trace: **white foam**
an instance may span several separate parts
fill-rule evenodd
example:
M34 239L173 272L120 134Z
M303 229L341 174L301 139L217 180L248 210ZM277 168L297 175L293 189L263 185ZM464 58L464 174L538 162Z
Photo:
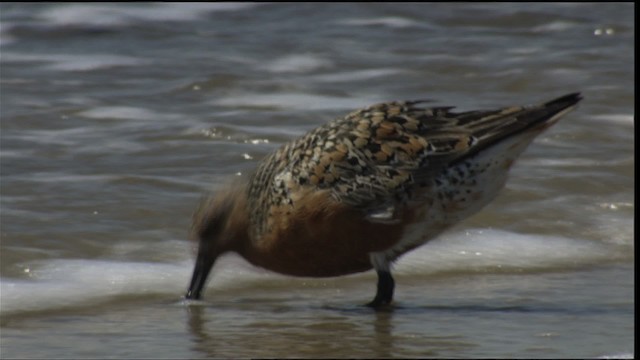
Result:
M24 150L4 150L4 148L0 154L0 159L17 158L23 158L32 156L33 152L33 150L32 149Z
M346 19L340 22L342 24L352 26L383 26L393 28L400 28L417 27L421 25L421 24L413 20L406 18L402 17L388 16L389 17L367 18L358 18Z
M148 64L148 61L128 56L105 54L87 54L83 55L54 55L53 59L54 63L49 66L50 69L58 71L87 71L125 66L139 66Z
M236 11L255 6L255 4L241 3L152 3L148 4L66 4L48 8L40 14L40 18L52 25L59 26L118 26L135 24L141 21L190 21L206 17L209 13L219 11Z
M634 125L635 120L633 114L605 114L603 115L595 115L591 117L591 118L596 120L625 125Z
M20 264L30 276L30 280L0 279L1 313L19 312L81 305L119 296L149 294L175 294L177 300L186 289L193 267L193 260L187 243L172 241L161 245L154 256L172 263L164 263L63 259ZM438 239L406 255L397 262L395 269L397 273L427 274L431 273L497 270L508 272L518 272L528 269L542 269L548 267L567 267L601 261L613 256L609 246L591 241L561 237L520 234L495 230L472 230L445 234ZM290 281L291 278L255 268L236 255L227 255L219 259L214 268L208 288L225 289L246 287L257 281ZM126 246L122 249L114 245L114 254L130 254L134 249Z
M120 177L116 175L88 175L72 174L59 171L53 172L32 172L22 176L14 176L13 179L21 179L25 181L41 183L72 183L79 182L77 183L98 182L109 182Z
M624 246L630 248L629 255L633 257L634 238L634 217L633 211L634 205L630 203L609 203L607 204L599 204L603 211L596 216L593 216L592 222L593 232L598 238L603 239L603 242ZM622 211L626 212L629 215L621 214Z
M293 54L273 60L264 64L263 67L268 71L278 73L303 73L329 67L333 64L328 59L324 59L314 55L306 54Z
M186 290L193 266L193 260L189 259L173 263L125 262L93 260L60 259L50 261L25 264L21 265L30 276L31 280L0 279L1 314L76 306L88 303L107 300L111 297L128 295L155 294L159 293L176 295L177 300ZM233 288L254 280L269 278L277 279L281 276L256 269L234 255L221 257L214 268L211 284L218 288Z
M106 54L85 54L81 55L59 54L28 54L12 52L3 53L3 60L7 62L26 63L39 63L44 62L46 67L51 70L60 71L89 71L93 70L124 66L139 66L149 64L147 60L129 56Z
M622 352L622 353L608 355L604 355L597 357L600 359L633 359L635 358L633 353L626 353Z
M561 32L569 30L578 27L576 23L565 21L554 21L549 23L536 26L531 29L534 32Z
M144 145L138 142L120 137L114 137L108 141L103 141L104 132L96 132L94 127L85 126L56 130L29 130L12 137L37 144L52 144L73 147L76 152L99 152L103 153L107 150L112 151L136 151L145 149ZM139 122L133 122L127 127L135 127L139 126Z
M506 50L507 53L519 55L529 55L538 53L543 50L542 49L541 47L530 46L527 46L523 47L514 47Z
M312 77L312 81L325 82L347 82L368 80L374 78L387 76L396 75L404 71L399 69L384 68L379 69L368 69L364 70L350 71L326 74L318 75Z
M55 130L33 130L25 131L18 135L14 135L14 138L35 143L44 144L66 145L69 146L76 144L77 139L89 136L95 132L90 127L78 127L74 128Z
M1 282L2 312L4 313L70 306L98 300L103 300L107 297L123 294L138 294L154 292L164 288L179 290L177 283L184 285L184 280L188 275L187 267L175 264L132 263L89 260L56 260L45 263L29 265L30 274L38 281L19 281L3 278Z
M615 255L614 250L604 244L586 240L552 236L546 236L522 234L497 230L471 230L467 231L445 234L428 244L409 253L398 261L397 268L398 272L421 273L435 273L442 272L489 269L513 270L534 269L553 267L573 266L607 259Z
M602 166L602 161L600 160L577 157L571 158L527 158L519 160L519 166L523 167L530 167L534 166L543 167L585 167Z
M370 103L365 99L356 98L334 97L295 93L281 93L279 94L246 94L219 98L213 103L216 105L227 106L268 107L301 110L328 110L345 109L349 110L358 108Z
M177 116L164 113L159 113L148 109L128 106L100 106L78 113L79 116L96 119L125 119L148 120L157 120L166 119L170 120L178 118Z

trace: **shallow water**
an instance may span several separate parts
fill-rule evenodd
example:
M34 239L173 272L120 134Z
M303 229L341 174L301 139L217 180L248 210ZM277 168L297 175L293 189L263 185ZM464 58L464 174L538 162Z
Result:
M631 357L634 353L634 132L633 4L115 4L0 4L0 8L1 344L3 358L85 358L320 357ZM437 104L469 109L543 101L572 91L582 91L585 98L580 107L534 141L511 172L509 183L493 204L429 244L403 257L395 266L397 306L378 314L359 305L373 297L376 278L372 272L332 279L289 278L254 268L235 256L224 257L217 265L202 302L182 302L193 264L193 246L185 239L191 213L200 195L251 169L269 151L327 120L378 101L428 98Z

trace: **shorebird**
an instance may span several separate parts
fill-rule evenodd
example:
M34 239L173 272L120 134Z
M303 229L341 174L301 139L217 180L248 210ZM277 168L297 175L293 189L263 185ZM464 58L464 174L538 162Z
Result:
M251 175L203 199L194 214L191 234L199 243L197 258L186 299L200 299L209 273L218 257L227 252L235 252L254 265L283 274L307 277L332 277L375 269L378 275L377 292L368 306L379 308L392 303L395 283L391 273L391 264L403 254L424 244L446 229L475 213L494 199L505 184L510 167L535 137L574 108L582 98L579 93L572 93L538 105L514 106L491 110L454 112L452 107L422 107L423 101L399 101L376 104L331 121L284 145L263 159Z

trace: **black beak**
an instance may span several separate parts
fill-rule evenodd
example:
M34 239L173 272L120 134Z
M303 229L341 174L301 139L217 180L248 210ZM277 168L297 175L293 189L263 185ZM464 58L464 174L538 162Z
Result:
M213 266L215 259L212 257L204 255L201 250L197 258L189 288L185 296L186 299L191 299L196 300L200 299L202 291L206 283L207 277L211 270Z

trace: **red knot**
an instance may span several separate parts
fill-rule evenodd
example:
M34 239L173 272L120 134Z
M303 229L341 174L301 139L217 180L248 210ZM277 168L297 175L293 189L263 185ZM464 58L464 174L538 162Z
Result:
M245 180L231 185L202 201L193 218L192 236L200 242L193 275L186 298L199 300L209 273L218 257L225 252L235 252L254 265L283 274L307 277L332 277L375 269L378 276L377 293L368 306L379 307L391 303L395 284L391 272L391 264L403 254L428 242L447 228L470 216L492 201L506 182L509 168L535 137L574 108L582 98L579 93L572 93L538 105L509 107L491 110L453 112L451 107L420 107L421 101L380 103L336 119L283 146L263 159L251 176Z

